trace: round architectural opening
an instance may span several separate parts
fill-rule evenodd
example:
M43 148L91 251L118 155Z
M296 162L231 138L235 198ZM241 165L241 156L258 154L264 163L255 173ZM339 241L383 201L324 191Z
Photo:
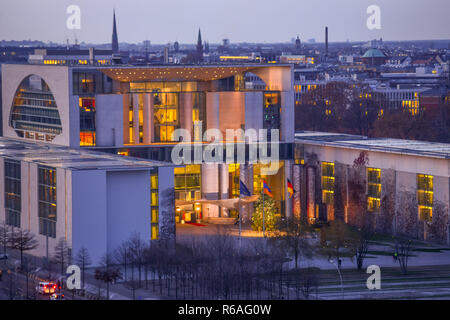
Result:
M19 137L29 139L51 142L57 135L61 134L62 130L61 121L55 99L46 82L40 77L36 75L30 75L23 80L19 86L16 92L11 110L10 121L10 125L15 131Z

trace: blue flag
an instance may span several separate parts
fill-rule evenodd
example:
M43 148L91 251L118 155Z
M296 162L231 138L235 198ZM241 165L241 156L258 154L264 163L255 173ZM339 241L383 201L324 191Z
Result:
M243 196L247 196L247 197L251 196L251 194L247 187L246 186L242 181L241 179L240 182L240 195Z

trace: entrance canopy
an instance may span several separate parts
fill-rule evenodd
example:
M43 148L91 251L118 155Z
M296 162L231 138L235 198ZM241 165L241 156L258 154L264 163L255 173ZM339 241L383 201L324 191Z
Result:
M215 200L208 200L204 199L192 201L188 201L176 200L176 206L182 206L198 204L211 204L223 207L227 209L233 210L234 209L239 209L239 206L255 202L259 199L260 195L253 195L249 197L229 199Z

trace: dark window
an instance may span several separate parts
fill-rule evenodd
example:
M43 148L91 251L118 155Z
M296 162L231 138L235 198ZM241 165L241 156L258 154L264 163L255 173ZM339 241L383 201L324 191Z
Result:
M9 225L20 228L21 204L21 167L19 161L9 160L5 160L4 168L5 172L5 204L6 224Z
M54 238L56 238L56 223L57 219L56 200L56 169L47 167L39 167L38 170L39 188L38 192L39 206L38 210L39 214L39 232L40 234Z

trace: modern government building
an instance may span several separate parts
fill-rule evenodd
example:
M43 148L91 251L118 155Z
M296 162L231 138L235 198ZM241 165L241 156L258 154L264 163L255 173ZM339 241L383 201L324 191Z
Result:
M253 194L260 194L265 179L272 190L278 213L282 217L300 216L315 224L339 218L356 225L361 224L361 216L380 232L407 234L415 238L449 244L450 145L312 132L294 132L294 95L293 66L286 64L166 65L157 66L99 65L66 66L43 64L3 64L1 68L3 137L0 141L1 171L0 189L5 196L0 197L1 219L16 227L30 229L38 235L40 243L38 254L42 255L48 237L54 241L62 237L69 241L73 249L83 245L96 252L111 250L132 233L137 232L149 239L174 236L176 223L202 221L219 222L236 219L239 212L212 202L240 197L239 180L243 181ZM211 143L233 143L233 150L245 149L245 158L239 158L236 151L227 161L203 161L179 165L172 164L172 150L181 142L205 151ZM255 161L251 156L252 145L263 140L264 136L247 134L255 130L278 130L279 137L268 135L271 164ZM249 72L266 85L248 89L244 80ZM242 221L249 222L253 210L250 204L242 210ZM288 179L294 186L294 195L291 199L287 188ZM187 136L180 140L177 129L182 129ZM226 135L229 129L237 130L235 136ZM268 171L269 165L277 170Z

